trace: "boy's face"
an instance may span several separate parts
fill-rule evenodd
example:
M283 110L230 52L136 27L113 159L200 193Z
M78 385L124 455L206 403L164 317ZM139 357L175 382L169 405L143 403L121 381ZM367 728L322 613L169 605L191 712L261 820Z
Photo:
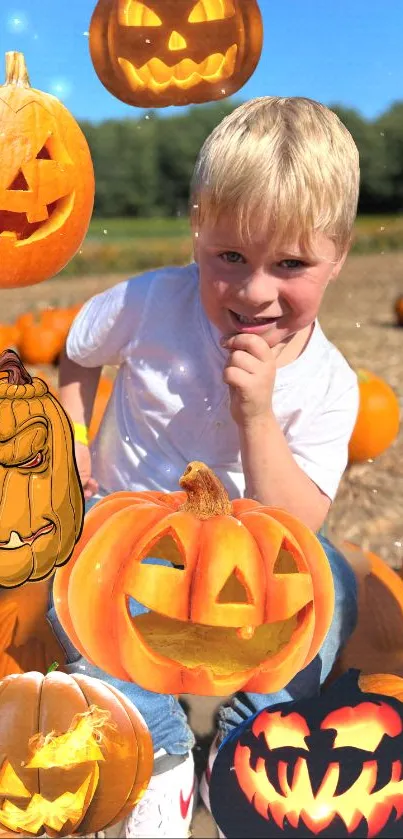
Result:
M195 258L199 266L201 300L209 320L226 336L244 332L260 334L272 348L289 342L295 334L309 327L316 318L324 293L329 281L336 278L344 262L346 254L337 262L335 244L325 234L317 234L313 241L314 251L320 255L314 261L303 253L297 244L293 243L275 253L271 250L269 241L255 241L245 246L239 240L230 220L223 220L211 227L203 225L194 241Z

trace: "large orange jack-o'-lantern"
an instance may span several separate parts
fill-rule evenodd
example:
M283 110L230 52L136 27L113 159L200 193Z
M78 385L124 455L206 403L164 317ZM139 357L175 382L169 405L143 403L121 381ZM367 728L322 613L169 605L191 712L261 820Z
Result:
M20 675L12 675L0 681L0 826L26 836L48 835L52 837L88 834L112 825L126 816L141 797L149 782L153 764L153 749L150 735L143 719L134 706L116 689L100 680L78 674L70 675L54 672L44 676L37 671Z
M212 814L227 839L239 839L246 836L275 839L279 837L358 837L369 839L384 837L401 837L403 833L403 704L394 697L365 692L357 682L358 671L350 671L319 696L268 707L243 723L222 743L212 769L209 790Z
M261 53L263 34L261 14L256 0L143 0L98 0L90 26L90 50L93 63L100 80L111 93L126 103L140 107L157 107L205 102L229 96L242 87L254 71Z
M11 587L50 576L56 566L67 562L81 533L84 511L83 495L74 453L74 441L71 423L59 402L49 391L45 382L29 374L14 351L8 350L0 355L0 586Z
M71 114L55 97L31 88L23 54L9 51L6 55L6 82L0 89L0 287L26 286L46 280L61 270L77 251L85 235L91 218L94 196L94 176L90 152L85 137Z
M316 537L298 520L283 511L264 506L250 499L229 500L228 494L213 472L201 462L192 462L179 481L185 492L163 493L156 492L116 493L97 503L86 517L82 536L69 563L55 574L54 600L59 619L70 638L83 655L114 676L139 683L145 689L165 693L191 693L220 696L242 688L263 693L280 689L314 658L322 643L332 619L334 598L332 576L325 553ZM128 609L130 596L146 606L150 612L133 617ZM150 556L171 561L171 567L148 564Z

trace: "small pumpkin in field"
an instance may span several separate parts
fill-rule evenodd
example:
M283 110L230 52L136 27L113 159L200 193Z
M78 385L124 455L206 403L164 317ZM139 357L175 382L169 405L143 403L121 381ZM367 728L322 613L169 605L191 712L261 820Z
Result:
M166 693L194 693L204 695L224 695L240 689L269 693L280 689L315 657L329 628L333 613L334 597L333 580L327 558L318 540L306 526L284 511L264 506L251 499L230 500L224 486L206 465L197 461L190 463L179 482L185 492L118 492L95 504L86 517L82 537L68 566L56 573L54 584L54 603L60 621L73 643L85 656L107 672L122 679L135 681L148 690ZM130 596L151 610L134 618L130 615L128 601ZM171 566L152 565L145 561L150 557L168 560Z
M92 442L98 431L113 389L113 381L106 376L101 376L98 386L94 402L89 429L89 442Z
M134 706L115 688L97 679L79 674L29 672L21 675L12 675L0 680L0 826L26 836L48 835L53 837L88 834L115 824L127 815L141 797L150 779L153 763L152 741L144 720Z
M403 704L399 699L382 691L382 679L367 692L367 680L360 677L358 671L350 671L318 696L269 706L243 722L224 740L213 765L209 787L210 803L215 821L228 839L242 839L247 836L269 839L301 837L358 837L365 839L401 837L403 833L403 781L402 760L403 738Z
M40 580L50 575L56 566L67 562L81 533L84 507L82 490L75 459L71 424L61 405L49 391L45 382L29 374L16 353L10 350L0 354L0 424L0 586L13 587L31 580Z
M41 282L58 273L76 253L88 229L94 201L94 175L90 152L84 135L71 114L55 97L30 87L24 56L17 52L8 52L6 56L6 82L0 89L0 159L0 287L21 287Z
M396 318L398 326L403 326L403 295L399 295L395 301L394 308Z
M257 0L145 0L98 0L91 22L89 40L91 56L95 70L103 85L116 97L129 104L145 108L206 102L230 96L242 87L255 70L260 57L263 39L263 24Z
M399 431L400 421L400 411L398 398L392 388L381 378L366 369L357 369L360 398L359 411L354 429L349 444L349 463L357 463L375 458L384 452L394 441Z

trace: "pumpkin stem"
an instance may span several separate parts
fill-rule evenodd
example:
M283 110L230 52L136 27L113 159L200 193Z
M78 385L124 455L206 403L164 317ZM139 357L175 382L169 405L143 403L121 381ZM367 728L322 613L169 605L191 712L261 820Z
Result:
M55 661L55 662L52 663L48 669L46 675L47 675L59 668L59 663Z
M13 385L32 384L32 378L22 363L21 359L16 352L10 349L8 349L0 354L0 374L4 372L8 373L8 383Z
M30 81L27 69L24 55L22 53L14 51L7 52L5 57L6 67L6 78L5 85L13 84L20 87L30 87Z
M189 512L200 519L206 519L216 515L232 515L232 505L226 490L212 470L203 463L198 461L194 461L189 463L184 473L179 480L180 487L183 487L187 494L187 500L180 508L182 511Z

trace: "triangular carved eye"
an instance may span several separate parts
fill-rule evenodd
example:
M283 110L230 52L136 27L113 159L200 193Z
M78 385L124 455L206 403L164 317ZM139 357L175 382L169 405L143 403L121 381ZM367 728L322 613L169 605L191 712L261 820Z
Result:
M296 561L290 550L288 550L283 543L276 560L273 570L273 574L285 574L298 573L298 566Z
M8 190L23 191L27 191L31 190L21 169L8 188Z
M36 159L41 159L50 160L52 159L49 151L46 144L41 148L41 149L38 154L37 153Z
M25 798L31 798L31 793L26 788L7 759L3 763L0 769L0 796L20 797Z
M249 604L253 602L249 591L239 569L236 567L225 583L218 595L217 603L225 604L223 603L239 604L244 603Z

